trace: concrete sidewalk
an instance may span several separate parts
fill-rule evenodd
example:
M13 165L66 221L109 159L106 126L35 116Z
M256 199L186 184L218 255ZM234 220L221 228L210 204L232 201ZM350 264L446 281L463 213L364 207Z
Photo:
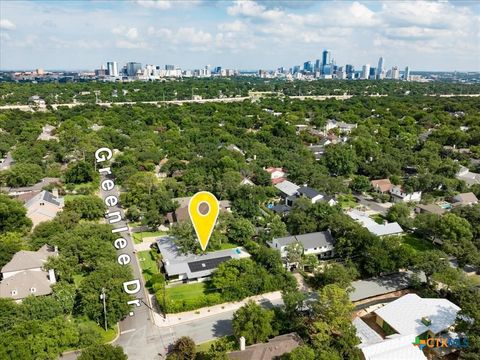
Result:
M206 307L191 311L173 314L167 314L166 319L161 315L154 311L154 322L157 327L167 327L199 320L212 316L237 310L251 300L255 301L257 304L261 304L265 306L274 306L282 303L281 291L272 292L250 297L237 302L232 302Z

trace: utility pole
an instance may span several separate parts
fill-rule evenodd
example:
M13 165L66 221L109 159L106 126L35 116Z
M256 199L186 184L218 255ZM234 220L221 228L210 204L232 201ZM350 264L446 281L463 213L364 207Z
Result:
M105 321L104 327L105 325L105 330L106 332L108 328L107 321L106 304L106 298L105 289L106 288L102 287L102 292L100 296L100 299L103 300L104 318L104 323Z

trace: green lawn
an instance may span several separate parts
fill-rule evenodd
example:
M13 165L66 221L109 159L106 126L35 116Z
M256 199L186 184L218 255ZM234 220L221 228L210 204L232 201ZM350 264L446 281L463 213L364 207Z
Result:
M338 197L338 202L342 209L354 208L357 204L357 203L354 197L350 194L345 194L347 195L342 195Z
M142 243L143 240L141 239L148 237L156 237L161 236L166 234L165 232L161 231L154 231L152 232L143 232L133 233L134 242L138 244L141 243Z
M379 214L375 214L370 216L373 220L379 224L383 224L385 219Z
M169 298L174 301L185 300L200 297L198 296L205 295L209 290L209 283L205 282L200 283L182 284L176 285L166 288L166 293Z
M238 245L237 244L229 243L222 243L219 250L223 250L230 249L238 247ZM216 250L215 250L213 251L218 251Z
M403 243L405 245L411 248L416 252L430 250L435 249L435 246L430 242L426 240L419 238L412 234L406 234L406 235L402 237Z
M149 281L152 275L159 273L159 270L155 260L154 255L155 254L154 250L149 250L151 251L141 251L137 253L138 258L140 266L141 267L143 276L144 276L145 282Z
M87 195L73 194L68 194L64 196L64 201L67 202L71 201L75 199L84 197Z

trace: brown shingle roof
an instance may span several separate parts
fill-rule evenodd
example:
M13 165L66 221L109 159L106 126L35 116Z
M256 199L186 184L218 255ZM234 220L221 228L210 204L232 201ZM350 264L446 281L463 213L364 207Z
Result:
M382 192L382 193L387 192L393 187L393 185L390 181L389 179L381 179L377 180L372 180L371 183L372 187L376 190Z
M266 343L256 344L246 347L244 351L237 351L229 353L228 356L230 359L241 360L271 360L279 358L282 355L291 351L302 344L302 341L298 334L294 333L291 333L283 335L271 339Z

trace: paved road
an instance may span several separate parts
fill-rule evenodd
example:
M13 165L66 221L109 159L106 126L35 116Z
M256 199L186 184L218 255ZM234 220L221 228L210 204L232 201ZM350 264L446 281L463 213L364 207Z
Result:
M361 195L355 195L355 197L360 204L364 206L369 207L370 209L379 213L383 216L386 216L387 213L389 209L380 205L374 201L368 200L365 196Z
M141 299L142 303L140 307L134 307L132 311L135 312L133 316L127 316L124 320L120 322L120 335L118 339L115 343L122 346L127 354L130 360L151 359L155 359L152 355L156 355L164 349L158 330L153 324L151 317L151 311L144 303L148 303L148 299L143 282L143 278L134 251L134 244L129 232L122 232L121 236L128 241L128 246L117 253L125 253L129 255L131 259L130 265L134 275L133 279L140 279L143 288L135 296ZM116 186L110 191L100 190L100 195L102 199L110 195L119 196L118 186ZM108 208L110 212L119 211L124 219L124 211L118 206ZM113 225L114 228L119 228L126 225L126 221L121 221ZM114 180L113 176L108 176L109 179ZM148 352L148 357L145 356L145 352Z

